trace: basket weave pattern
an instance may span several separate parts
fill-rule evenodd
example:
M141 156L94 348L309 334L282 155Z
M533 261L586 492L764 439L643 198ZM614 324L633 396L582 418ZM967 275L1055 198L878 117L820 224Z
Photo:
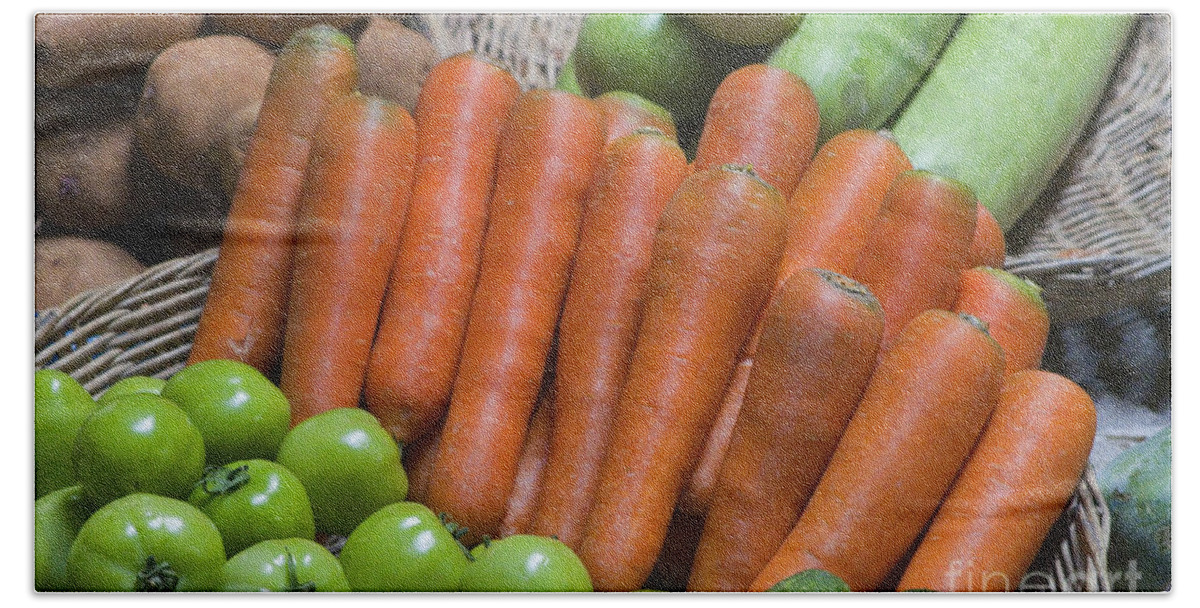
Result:
M1055 180L1060 184L1044 193L1041 214L1020 224L1021 243L1011 250L1005 267L1041 283L1049 307L1056 317L1093 315L1169 287L1171 218L1170 203L1171 106L1170 87L1170 25L1168 16L1143 17L1106 97L1084 138ZM217 249L166 262L120 284L80 294L59 308L37 312L35 324L35 367L61 369L79 380L88 391L97 395L118 380L135 374L166 378L184 366L205 299ZM410 23L428 35L441 56L477 49L509 68L524 88L551 86L572 48L583 15L525 15L442 14L411 16ZM1110 516L1093 472L1089 468L1064 516L1066 534L1049 540L1058 591L1109 591L1106 555Z

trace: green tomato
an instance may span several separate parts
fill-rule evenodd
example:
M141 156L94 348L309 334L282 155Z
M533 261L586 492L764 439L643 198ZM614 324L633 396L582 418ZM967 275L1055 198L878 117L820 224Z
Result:
M265 460L254 459L234 462L220 467L209 467L189 498L189 502L205 513L220 530L228 554L233 555L261 541L293 537L313 540L315 536L313 513L306 491L298 478L280 464Z
M585 91L592 96L608 91L621 90L635 93L666 108L680 125L696 123L703 118L709 101L723 75L723 66L709 58L704 37L694 32L681 16L650 13L592 13L584 19L573 54L576 79Z
M453 591L458 589L459 582L468 560L465 550L455 537L429 508L415 502L399 502L384 507L363 521L348 537L340 553L339 558L351 587L354 591Z
M75 440L73 458L77 478L84 487L86 497L97 506L131 493L142 492L183 499L189 495L194 484L203 475L205 447L200 433L181 409L162 397L140 393L119 397L97 411L84 423Z
M279 449L277 461L301 479L311 503L318 531L346 536L370 515L385 506L405 500L408 488L408 481L400 459L400 450L393 438L369 412L357 408L339 408L312 417L296 426L288 433Z
M125 395L142 393L160 395L166 383L163 379L144 376L130 376L115 383L99 396L98 402L101 406L106 405L116 398Z
M495 592L588 592L593 590L590 576L581 561L569 547L555 538L530 535L513 535L501 539L482 543L471 551L472 558L463 575L460 589L464 591Z
M242 459L273 459L283 438L290 428L290 405L281 390L252 366L232 360L208 360L189 365L171 377L162 389L162 396L178 404L198 427L204 439L208 464L219 465Z
M57 490L35 501L34 508L35 589L39 591L68 591L73 589L67 574L66 562L69 550L79 530L91 514L83 499L82 487L77 485Z
M84 523L70 549L67 559L68 575L79 591L215 591L221 586L221 569L225 562L225 554L219 531L203 513L186 502L162 496L138 493L114 500L100 509Z
M84 422L97 408L97 404L83 387L66 373L56 370L37 370L34 379L34 423L35 497L41 497L76 483L71 460L71 447L80 428Z
M683 15L698 28L714 38L737 45L748 46L776 44L789 36L796 30L803 18L804 14L764 13L744 14L728 13L696 13Z
M264 540L234 555L223 567L223 591L236 592L278 592L297 591L338 592L351 591L338 559L324 547L310 539L302 538Z

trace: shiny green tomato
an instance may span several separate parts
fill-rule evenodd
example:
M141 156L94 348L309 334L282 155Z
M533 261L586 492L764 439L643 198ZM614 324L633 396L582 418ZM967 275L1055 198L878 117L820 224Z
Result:
M464 571L460 589L464 591L491 592L589 592L593 590L590 576L581 561L569 547L555 538L530 535L513 535L498 540L482 543L470 551L473 559Z
M157 495L137 493L114 500L100 509L83 524L70 549L67 559L67 574L78 591L213 591L220 588L225 555L219 531L203 513L186 502Z
M221 532L227 554L233 555L263 540L298 537L311 540L315 538L313 514L307 494L300 480L279 463L259 459L234 462L220 467L209 467L189 497L189 502L205 513Z
M118 381L101 394L97 401L101 406L106 405L114 399L125 395L141 393L160 395L166 382L162 379L145 376L131 376Z
M276 460L297 476L303 483L312 506L317 531L346 536L369 516L384 506L405 500L408 488L407 477L401 463L399 447L391 436L369 412L356 408L338 408L315 416L299 424L288 433L280 447Z
M183 499L190 494L194 483L203 475L205 448L200 433L181 409L163 397L147 394L132 394L119 397L97 411L83 424L76 438L73 450L73 459L77 479L84 486L85 496L97 506L131 493L142 492Z
M66 561L71 546L79 530L91 513L84 502L81 486L76 485L54 491L36 500L34 506L34 527L35 589L39 591L68 591L73 589L67 574Z
M459 581L468 561L465 550L437 516L429 508L414 502L400 502L384 507L363 521L347 538L339 557L351 588L356 591L458 591Z
M274 459L280 443L290 427L290 405L281 390L252 366L232 360L206 360L189 365L172 376L162 390L162 396L176 403L186 412L203 436L207 451L207 464L222 465L236 460L251 459Z
M75 477L71 461L71 449L77 433L84 422L97 408L97 404L83 387L66 373L56 370L37 370L34 375L34 433L35 497L42 497L52 492L76 484Z
M293 591L338 592L351 591L338 559L324 547L310 539L300 538L264 540L234 555L223 567L223 591L236 592L282 592Z

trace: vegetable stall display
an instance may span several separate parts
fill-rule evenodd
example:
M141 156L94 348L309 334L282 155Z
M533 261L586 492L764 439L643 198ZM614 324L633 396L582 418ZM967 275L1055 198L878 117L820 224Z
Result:
M1096 429L1096 409L1086 391L1064 376L1038 370L1051 326L1038 286L1003 270L1005 233L1043 181L1018 194L978 181L986 157L1006 184L1049 175L1078 135L1129 31L1130 16L1030 15L1010 30L1044 54L1047 31L1070 36L1067 58L1086 53L1077 97L1042 118L1062 128L1004 162L964 147L946 163L927 153L939 131L929 118L954 107L946 81L967 82L998 21L975 15L853 18L831 15L727 23L691 15L589 15L571 60L576 90L520 89L514 75L479 54L454 54L432 65L409 107L365 92L354 39L328 24L299 29L275 57L232 196L223 242L186 365L160 384L137 376L95 398L65 374L44 370L35 377L37 590L514 591L636 591L647 586L664 560L681 559L688 591L1015 590L1084 476ZM1016 118L979 112L953 121L993 145ZM1062 70L1050 62L1035 83L1007 97L1026 101ZM182 521L176 533L152 529L156 516Z

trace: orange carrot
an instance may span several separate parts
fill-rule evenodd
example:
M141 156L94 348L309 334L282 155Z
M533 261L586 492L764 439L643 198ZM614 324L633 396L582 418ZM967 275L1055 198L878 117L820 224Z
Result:
M678 510L687 514L699 517L703 517L711 504L713 489L743 403L744 396L753 364L753 359L743 358L738 364L726 390L716 419L705 441L704 447L679 500Z
M355 95L334 104L315 136L297 223L297 234L280 380L280 388L290 402L293 425L329 409L358 406L369 352L409 200L415 153L415 127L409 114L400 106L378 98Z
M845 274L853 272L890 185L902 173L912 169L911 163L890 134L862 129L842 132L825 143L801 178L789 202L788 213L789 222L788 243L779 277L781 281L798 269L812 267Z
M950 309L957 297L959 275L966 267L968 250L975 228L976 199L967 187L951 179L920 170L912 170L899 175L889 189L852 276L867 286L879 300L885 313L885 327L880 350L885 352L897 334L916 316L926 309Z
M333 27L319 26L296 32L276 60L228 214L224 237L188 362L222 358L240 360L268 374L277 362L283 340L296 217L311 145L311 139L331 103L351 93L357 79L353 42Z
M550 443L551 426L554 416L553 412L554 402L548 393L543 395L535 406L518 463L512 491L508 498L506 510L499 529L500 537L529 533L539 492L545 472Z
M892 348L885 352L825 471L795 527L751 585L751 590L763 591L794 573L813 568L826 570L842 578L855 591L875 590L927 525L981 433L997 401L1003 379L1003 352L976 318L940 310L929 310L916 317L901 333Z
M427 499L435 511L445 511L476 535L496 535L512 488L530 414L536 399L567 284L570 265L578 237L584 201L603 143L603 127L591 101L559 90L534 90L520 96L502 133L495 187L491 201L480 272L472 303L463 350Z
M852 130L837 135L824 144L800 179L788 204L788 242L778 276L779 283L801 268L821 268L844 274L852 272L888 189L895 178L912 167L906 155L886 131ZM724 443L718 434L709 437L706 459L700 465L695 494L689 491L683 509L701 508L690 497L701 497L704 482L720 463L724 452L716 453ZM723 401L722 420L729 422L729 417L736 417L734 405L742 402L745 382L731 384ZM743 357L752 361L761 329L761 318L754 335L743 351ZM725 430L726 425L717 425L713 431Z
M786 538L818 482L872 374L883 325L883 311L867 288L838 273L806 268L793 274L777 289L764 315L763 332L739 417L714 490L714 502L708 512L703 536L693 564L689 589L699 591L745 591Z
M606 145L643 127L650 127L661 131L668 139L675 141L677 137L676 127L670 113L661 107L636 94L624 91L610 91L596 97L594 101L602 116L606 134Z
M427 433L448 407L477 277L496 160L500 129L520 90L513 75L474 54L460 54L439 62L426 79L416 106L417 154L412 199L368 368L365 390L366 406L399 441L410 441Z
M979 267L961 272L959 294L954 311L973 315L988 324L989 332L1005 351L1006 373L1039 367L1049 332L1049 317L1039 287L1031 282L1004 271L985 267Z
M588 205L560 323L555 395L555 420L548 465L533 527L536 534L556 536L571 547L577 543L592 497L596 477L607 441L613 413L631 358L642 308L653 240L661 212L687 174L685 157L678 145L656 132L638 132L611 143Z
M1045 371L1027 370L1007 376L999 403L979 442L950 491L900 581L899 589L921 588L939 591L1015 591L1053 524L1067 504L1088 461L1096 429L1095 407L1085 391L1066 378Z
M819 127L817 103L813 93L802 79L788 71L763 64L752 64L740 68L727 75L712 96L696 151L694 165L696 172L729 163L748 164L787 200L813 156Z
M1002 268L1005 261L1005 239L1003 231L998 222L986 207L979 203L977 207L977 219L974 233L968 255L967 267L972 268L980 266L986 266L996 268Z
M723 166L690 175L664 210L653 245L646 303L631 364L617 406L609 444L600 469L592 507L577 551L598 590L636 590L647 577L661 548L666 530L689 468L700 453L738 359L738 354L771 290L784 244L783 202L777 191L744 167Z

